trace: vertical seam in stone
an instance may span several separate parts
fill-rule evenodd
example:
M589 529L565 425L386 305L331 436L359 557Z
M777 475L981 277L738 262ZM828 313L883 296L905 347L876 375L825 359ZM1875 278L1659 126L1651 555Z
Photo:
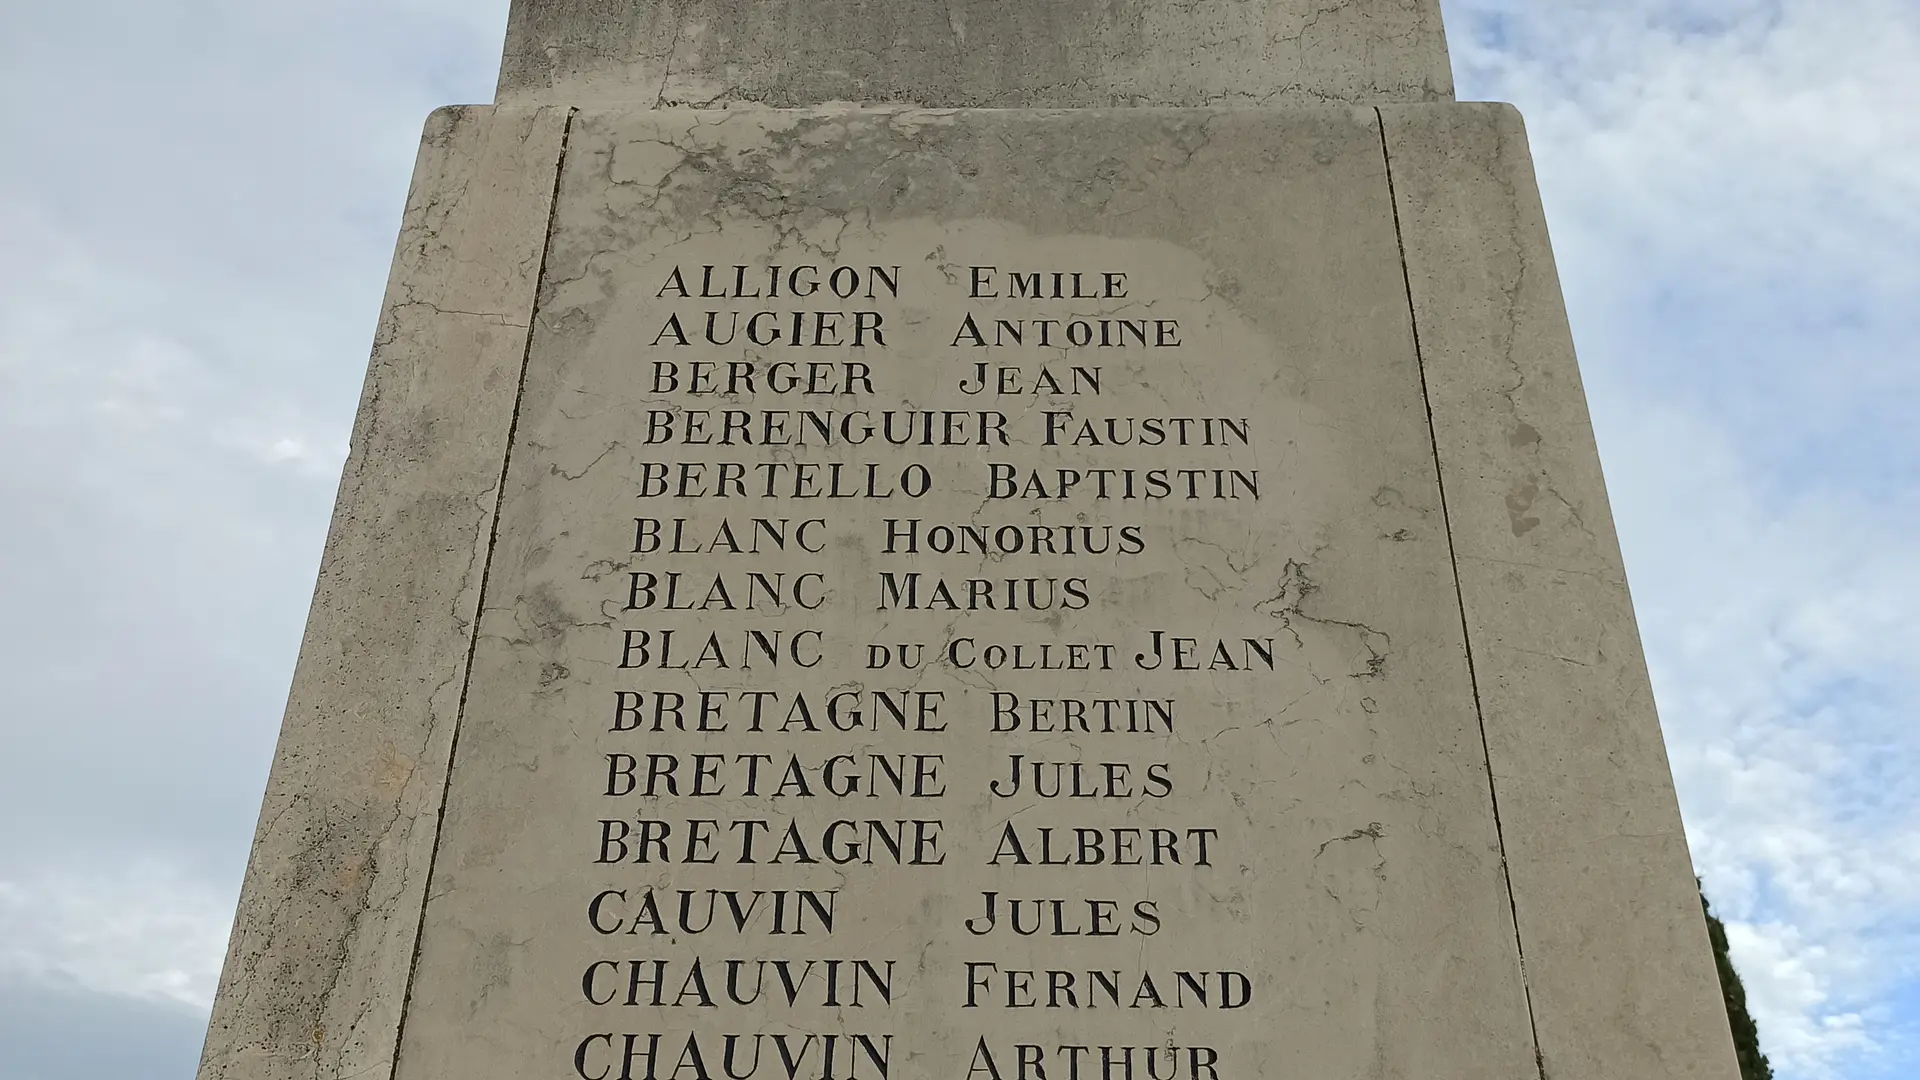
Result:
M1384 170L1407 298L1409 322L1421 384L1423 403L1426 411L1442 518L1461 622L1462 640L1486 769L1490 804L1501 857L1501 876L1507 895L1536 1065L1540 1080L1548 1080L1532 999L1509 864L1478 679L1452 527L1426 369L1426 358L1422 347L1404 235L1387 136L1386 118L1382 109L1375 107Z
M578 109L568 108L564 117L549 200L548 221L542 237L540 259L535 276L521 364L503 452L472 627L470 631L461 692L453 723L442 791L437 810L418 922L398 1019L388 1077L392 1080L397 1074L422 946L427 909L431 901L433 880L457 755L460 732L468 701L480 626L486 607L486 594L497 544L510 464L520 415L537 324L541 286L544 280L556 222L558 202L573 120Z

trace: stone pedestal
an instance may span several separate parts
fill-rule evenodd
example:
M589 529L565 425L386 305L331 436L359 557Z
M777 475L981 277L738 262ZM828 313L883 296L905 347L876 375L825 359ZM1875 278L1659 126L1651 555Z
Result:
M985 0L519 0L513 4L498 91L498 102L616 102L645 107L760 105L789 108L832 102L907 103L940 107L1043 108L1254 105L1452 100L1452 80L1438 5L1429 0L1056 0L1021 3Z
M1519 118L1506 106L1451 104L1437 14L1426 4L862 4L516 4L498 106L441 110L431 119L201 1075L205 1078L490 1077L1045 1080L1249 1080L1256 1077L1733 1077L1733 1059Z

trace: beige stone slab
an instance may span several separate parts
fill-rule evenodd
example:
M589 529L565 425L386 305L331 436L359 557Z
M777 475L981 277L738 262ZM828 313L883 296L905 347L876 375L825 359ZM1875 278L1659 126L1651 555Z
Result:
M653 1076L721 1076L726 1034L743 1035L733 1076L787 1076L775 1048L796 1053L798 1076L982 1079L982 1039L1007 1080L1026 1075L1018 1046L1040 1047L1051 1080L1093 1076L1064 1046L1207 1047L1218 1060L1176 1059L1185 1080L1353 1076L1466 1078L1535 1076L1530 1031L1377 119L1370 108L1275 110L581 112L571 132L397 1078L622 1077L623 1036L665 1038ZM807 444L696 445L688 431L696 410L961 410L961 445L874 445L815 435ZM1243 1008L1026 1008L1004 970L1078 971L1073 991L1094 1000L1088 970L1115 971L1131 997L1139 974L1243 972L1253 995ZM927 791L852 797L748 787L737 756L709 761L718 793L700 794L699 754L799 756L804 775L832 755L938 755ZM966 316L1002 320L1175 320L1177 346L1096 349L966 345ZM886 341L822 346L699 344L705 313L765 309L881 318ZM1047 445L1048 411L1080 418L1242 418L1249 437L1189 446ZM998 696L1170 702L1171 721L1141 730L996 731ZM886 520L1060 537L1081 527L1121 529L1111 554L902 552ZM973 933L986 894L1112 903L1127 918L1113 937ZM728 1004L725 963L837 959L891 969L889 1000L851 974L829 992L823 965L797 979L798 998ZM1046 601L962 611L888 600L883 573L939 579L1053 579ZM1042 829L1173 829L1181 864L1098 866L1075 833L1070 865L1040 865ZM793 298L683 297L672 282L737 286L770 264L853 267L846 299ZM1123 481L1030 499L1026 471L1199 469L1188 499L1128 499ZM1125 771L1125 794L1088 800L1003 793L1012 757ZM1003 295L1010 271L1125 273L1124 293L1075 299L971 297L977 266ZM758 907L700 924L702 890L813 890L832 899L833 929ZM657 363L753 363L759 382L704 396L658 378ZM1155 634L1224 641L1234 666L1148 670ZM1086 644L1087 668L981 670L986 645L1063 648ZM755 571L795 585L785 605L714 605L707 581ZM752 517L822 524L756 555L716 552L721 519L753 538ZM661 694L719 694L717 719L621 729ZM1063 392L968 394L973 363L1019 366L1025 387L1049 364ZM617 755L672 754L673 789L624 791ZM765 379L793 352L828 366L819 397L796 399ZM837 464L866 492L868 464L892 497L800 498L803 466L823 485ZM685 574L703 609L669 611L634 587L637 574ZM647 549L638 520L686 518L698 555ZM871 667L869 646L908 643L938 658L909 672ZM891 858L863 822L938 822ZM729 462L781 480L774 495L759 487L704 494ZM974 445L980 413L1002 413L1008 441ZM667 963L665 1005L628 980ZM938 710L894 721L872 694ZM1097 368L1101 392L1072 394L1074 364ZM824 712L832 693L857 694L862 718ZM649 489L654 476L691 477L684 498ZM752 650L752 632L781 635L778 662ZM693 891L694 926L677 928L676 889ZM969 1004L968 962L982 964L989 993ZM756 726L744 692L781 694ZM852 820L864 854L851 855L833 821ZM665 927L635 921L657 889ZM725 665L699 660L707 634L719 635ZM791 713L797 694L815 701L812 730ZM1101 853L1145 843L1105 831ZM670 822L670 847L641 844ZM1243 639L1270 640L1264 665ZM665 333L682 315L693 342ZM843 379L863 363L872 386Z
M1343 101L1450 101L1453 84L1440 10L1436 0L1052 0L1043 3L1000 0L674 0L514 0L497 94L499 102L605 102L712 107L744 103L796 107L842 102L959 107L1203 106Z
M361 404L199 1074L205 1080L312 1080L387 1075L391 1068L464 679L566 121L558 107L438 110L427 123Z
M1545 1076L1560 1080L1636 1077L1734 1077L1736 1067L1525 138L1518 114L1504 105L1464 105L1441 108L1389 107L1382 111L1465 613Z

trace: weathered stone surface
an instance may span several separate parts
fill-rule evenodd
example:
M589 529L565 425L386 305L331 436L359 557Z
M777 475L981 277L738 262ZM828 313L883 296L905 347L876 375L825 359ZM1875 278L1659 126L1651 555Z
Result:
M1522 124L1507 105L1382 109L1440 467L1526 970L1546 1076L1559 1080L1604 1080L1622 1076L1724 1078L1737 1076L1732 1048Z
M1523 137L1512 111L1496 106L1028 110L670 109L662 93L618 107L443 110L430 123L203 1065L203 1078L492 1077L1042 1080L1092 1080L1100 1047L1125 1047L1144 1080L1241 1080L1261 1076L1732 1077L1734 1068ZM815 96L833 70L815 65L726 100ZM714 900L715 927L680 926L680 891ZM761 995L733 1004L732 961ZM724 1059L731 1033L758 1065Z
M582 111L573 122L397 1077L623 1076L627 1034L643 1054L630 1075L721 1075L726 1034L743 1035L736 1075L783 1076L775 1034L818 1076L833 1033L831 1076L908 1077L975 1077L1028 1075L1019 1046L1037 1047L1056 1078L1094 1074L1064 1046L1184 1047L1174 1074L1192 1080L1288 1076L1529 1077L1536 1060L1462 630L1380 132L1371 108L1218 111ZM1014 530L1135 529L1104 555L906 552L887 519ZM1168 319L1176 345L980 347L966 337L967 319ZM842 311L836 336L874 315L883 334L861 345L701 344L706 311L780 311ZM834 925L803 934L719 907L718 928L676 927L678 890L814 890L831 897ZM960 410L957 445L847 441L790 415L771 439L762 410ZM1148 730L996 731L1000 696L1172 702ZM986 894L1115 903L1115 936L1014 936L1003 920L981 933ZM1247 432L1147 447L1049 439L1049 412L1082 419L1238 418ZM1182 861L1119 867L1095 860L1073 828L1173 829ZM979 364L1098 370L1099 393L968 393ZM1121 766L1125 793L1084 799L1013 791L1011 758L1084 764L1098 792ZM769 265L851 267L846 296L740 297ZM711 551L723 518L748 539L753 517L822 522L810 537L752 555ZM986 646L1098 644L1082 670L985 669ZM1139 469L1140 479L1043 493L997 480L1003 464L1028 471ZM1008 271L1082 271L1095 296L1009 300ZM1196 1007L1175 972L1243 973L1249 999L1238 1008ZM867 771L868 755L938 755L920 798ZM793 358L830 365L820 395L778 394L768 365ZM845 466L859 498L799 498L799 466ZM756 385L694 394L692 363L755 363ZM1176 636L1225 641L1226 665L1203 645L1196 670L1169 671L1154 645ZM685 518L699 555L650 549L636 520ZM656 694L705 694L723 711L701 730L698 706L651 726ZM880 794L838 798L817 766L843 754ZM750 572L785 576L787 603L741 610ZM818 962L791 1003L760 961ZM926 664L875 669L870 645L925 644ZM937 822L891 854L866 822ZM1171 498L1144 498L1154 468L1202 471ZM891 998L844 970L831 985L821 965L834 958L884 971ZM1127 1009L1142 973L1187 1007ZM863 720L840 731L822 707L836 691L857 695ZM666 930L629 933L646 896L659 896ZM1003 601L1006 579L1052 581L1041 600ZM729 1005L728 961L766 995ZM922 574L918 603L889 597L887 575ZM1117 973L1121 1005L1098 1004L1092 970ZM866 846L853 861L827 828L838 819ZM776 660L754 650L749 631L781 635ZM666 610L668 574L685 575L682 609ZM870 697L894 694L913 720L895 721ZM812 731L790 713L796 694L816 702ZM743 489L716 488L726 463L742 465ZM744 693L778 694L757 724ZM768 755L753 792L741 754ZM1039 971L1031 984L1006 985L1004 969ZM956 603L934 601L936 579L954 582ZM864 364L872 386L844 381L850 363ZM1073 973L1071 1003L1046 971ZM891 497L868 495L869 462ZM993 581L979 604L967 578Z
M1318 102L1420 102L1452 99L1453 85L1439 5L1435 0L860 0L514 0L497 96L499 102L628 102L648 106L718 107L742 102L794 108L836 102L963 107L1205 106Z
M480 592L566 118L557 108L441 109L427 123L352 443L201 1066L202 1080L355 1077L387 1074L394 1052Z

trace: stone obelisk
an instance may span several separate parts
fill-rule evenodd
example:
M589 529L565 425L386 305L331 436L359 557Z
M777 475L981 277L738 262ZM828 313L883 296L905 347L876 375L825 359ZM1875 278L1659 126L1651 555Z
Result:
M496 105L442 109L428 119L356 428L201 1068L202 1080L1252 1080L1733 1078L1734 1061L1525 141L1513 109L1454 101L1440 13L1430 0L514 0Z

